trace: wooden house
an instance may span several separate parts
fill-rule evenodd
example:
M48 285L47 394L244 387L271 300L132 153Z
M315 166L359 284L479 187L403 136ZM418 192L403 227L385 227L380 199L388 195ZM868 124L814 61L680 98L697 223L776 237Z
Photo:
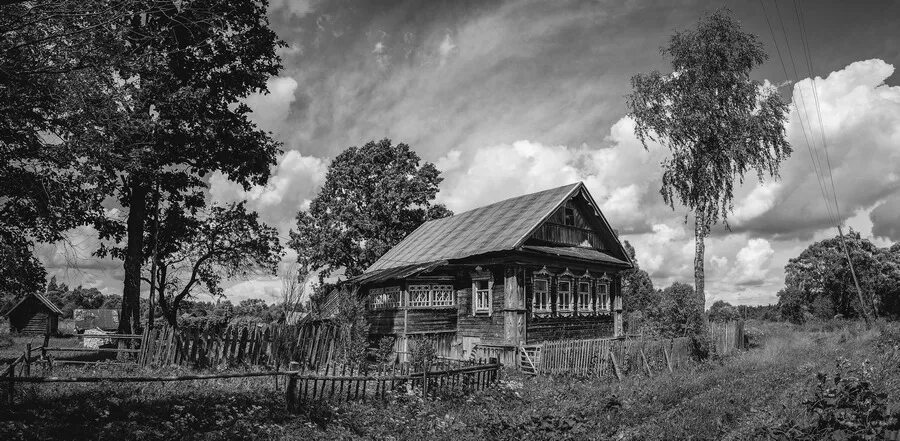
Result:
M5 314L9 321L10 332L14 333L31 334L58 334L58 318L64 313L43 294L38 293L34 293L26 296Z
M509 199L449 217L426 222L345 286L366 300L372 341L384 336L397 336L397 350L407 351L409 339L425 337L435 343L440 355L455 358L469 358L476 349L515 353L516 348L550 340L620 336L622 332L621 272L634 267L614 231L583 184L577 183Z

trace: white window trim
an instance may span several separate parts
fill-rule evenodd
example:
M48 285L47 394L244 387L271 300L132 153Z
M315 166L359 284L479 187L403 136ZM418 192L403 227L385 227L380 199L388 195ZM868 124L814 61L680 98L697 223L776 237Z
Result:
M577 310L579 314L594 312L593 303L593 284L591 279L581 277L577 282L576 299ZM586 296L587 303L582 302L582 292L581 288L583 284L587 284L588 288Z
M373 288L369 290L370 309L375 310L381 310L396 309L401 306L401 290L399 286L391 286L385 287Z
M426 283L417 282L407 284L407 307L411 309L438 308L450 308L455 307L456 303L455 289L451 283ZM444 293L448 294L446 300L438 302L438 293ZM413 301L414 296L421 298ZM420 294L424 295L424 297L418 295Z
M552 305L550 293L551 280L550 276L540 275L534 275L532 282L532 313L548 313L552 312ZM544 282L546 289L539 292L543 293L544 299L544 307L540 308L538 304L538 297L537 282Z
M472 302L471 307L473 316L486 314L488 316L492 316L493 294L493 285L494 283L492 274L489 276L473 276L472 281ZM478 282L482 282L484 281L488 281L487 298L488 296L487 305L487 309L483 308L481 309L477 308L478 292Z
M611 311L610 298L610 285L608 281L597 281L597 308L598 312L607 313ZM600 287L604 287L605 291L605 301L601 302L602 296Z
M573 288L574 278L567 275L562 275L557 278L557 297L556 301L558 313L572 313L574 310L574 294L572 288ZM566 306L562 301L562 292L559 285L564 282L568 284L569 288L567 292L568 296L568 303Z

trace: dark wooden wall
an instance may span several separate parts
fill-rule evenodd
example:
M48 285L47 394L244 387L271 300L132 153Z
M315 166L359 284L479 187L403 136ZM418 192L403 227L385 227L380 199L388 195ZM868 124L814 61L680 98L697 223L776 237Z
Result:
M582 246L584 242L589 243L591 248L600 249L605 249L599 234L594 231L587 221L585 216L577 205L570 201L561 207L537 229L531 238L530 242L536 244L554 244L559 245ZM574 225L565 225L565 208L573 209L574 215Z
M504 275L501 266L490 268L494 279L492 294L492 314L489 316L485 314L472 315L472 283L468 273L463 277L457 291L458 311L458 335L462 337L481 337L481 344L502 344L505 338L503 308L504 310Z
M526 342L529 344L543 341L569 339L580 339L610 337L614 335L614 324L612 315L599 315L597 316L575 317L551 317L543 318L529 317L526 328Z
M52 335L58 332L58 317L53 313L42 303L33 296L31 296L24 301L14 310L10 312L9 316L11 332L27 334L43 334L49 331Z

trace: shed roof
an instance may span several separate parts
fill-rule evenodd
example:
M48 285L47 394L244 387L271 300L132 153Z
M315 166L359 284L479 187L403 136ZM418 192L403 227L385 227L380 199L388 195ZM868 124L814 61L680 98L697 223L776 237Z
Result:
M76 328L81 329L87 329L95 327L104 330L117 330L119 323L119 311L114 309L75 309L73 312L73 317L75 321Z
M555 188L508 199L449 217L429 221L423 224L369 267L359 279L365 279L370 274L380 279L385 270L393 268L406 268L453 259L459 259L492 252L519 249L534 231L564 203L581 190L590 199L583 183L579 182ZM567 254L567 256L619 263L631 264L598 251L590 256ZM597 213L606 228L612 230L597 208ZM617 238L613 235L615 245L621 248ZM549 250L533 250L545 252Z
M47 297L40 293L32 293L22 298L19 302L3 315L7 316L14 311L24 302L30 297L33 296L36 298L44 305L53 313L57 315L63 315L63 311L59 308L51 301Z

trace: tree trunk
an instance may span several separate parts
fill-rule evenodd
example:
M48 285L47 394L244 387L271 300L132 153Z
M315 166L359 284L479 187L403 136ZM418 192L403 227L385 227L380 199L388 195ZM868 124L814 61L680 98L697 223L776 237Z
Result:
M704 240L707 233L706 228L700 216L695 216L695 250L694 269L695 291L701 303L701 311L705 311L705 290L704 261L705 245Z
M146 216L146 197L148 193L148 187L134 183L130 185L129 210L127 221L127 239L124 263L124 285L122 303L118 333L136 334L140 324L140 304L141 270L143 258L143 242L144 224Z

